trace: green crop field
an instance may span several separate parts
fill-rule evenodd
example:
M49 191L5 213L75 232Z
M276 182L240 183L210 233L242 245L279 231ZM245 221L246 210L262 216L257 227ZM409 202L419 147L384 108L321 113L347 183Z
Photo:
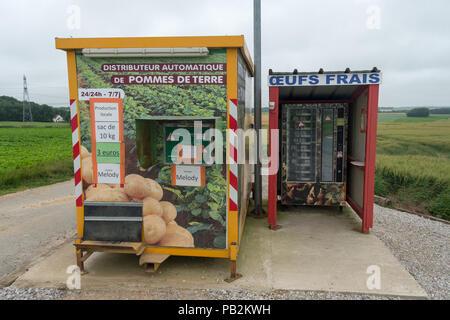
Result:
M11 122L0 122L0 195L28 188L66 180L73 177L73 167L71 141L71 130L69 124L65 123L31 123Z
M388 197L393 201L395 207L403 208L433 215L441 218L450 219L450 116L431 116L427 118L408 118L403 114L380 114L379 120L377 146L376 181L375 191L377 195Z
M57 123L49 122L22 122L4 121L0 121L0 128L70 128L70 123L64 122Z

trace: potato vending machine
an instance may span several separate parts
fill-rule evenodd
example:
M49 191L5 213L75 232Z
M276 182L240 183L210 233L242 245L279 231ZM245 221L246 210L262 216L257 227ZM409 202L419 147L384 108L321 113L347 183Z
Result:
M65 50L67 54L72 125L78 237L75 241L77 264L83 270L86 259L95 251L129 253L140 256L140 264L156 268L171 255L222 258L231 259L231 280L237 278L236 262L247 211L251 183L250 166L247 162L238 163L237 158L240 147L237 138L238 129L250 129L252 119L252 86L253 64L242 35L214 37L106 38L56 38L56 48Z
M279 141L271 141L272 161L279 160L279 171L269 175L269 224L272 229L277 229L277 203L284 205L335 206L341 208L349 204L362 219L362 229L366 234L373 225L373 210L376 134L379 85L381 81L381 72L375 68L369 71L324 72L321 68L320 72L309 72L277 73L270 71L269 76L270 103L269 110L269 130L279 130Z

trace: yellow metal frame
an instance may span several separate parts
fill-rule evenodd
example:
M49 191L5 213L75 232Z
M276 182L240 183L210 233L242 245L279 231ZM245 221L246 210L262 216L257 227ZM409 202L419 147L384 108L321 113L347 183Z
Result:
M69 51L73 50L89 48L173 48L196 47L219 48L239 48L253 77L254 73L254 67L252 59L242 34L238 36L197 36L175 37L131 37L125 38L121 37L103 38L55 38L55 44L57 49Z
M191 248L178 248L156 247L147 247L144 252L147 253L155 253L172 255L177 256L186 256L199 257L222 258L229 258L230 254L229 250L225 249L226 250L213 249Z
M78 124L78 132L80 129L80 118L78 96L78 85L77 78L75 50L87 48L130 48L145 47L149 48L180 47L192 47L227 48L227 128L229 128L229 103L230 99L237 99L237 60L238 50L240 50L252 75L254 70L252 61L244 40L244 36L218 36L216 37L171 37L149 38L56 38L56 49L67 50L67 55L69 86L69 95L71 100L76 100L77 104ZM238 231L244 228L239 228L238 211L229 211L227 208L227 249L176 248L160 247L147 247L144 252L147 253L156 253L180 256L207 257L218 258L229 258L233 261L236 261L239 248L239 242L242 234ZM80 244L83 236L84 214L84 207L77 207L77 233L78 237L74 243ZM227 164L227 182L229 182L229 164ZM227 132L227 160L228 158L228 146L229 138ZM227 195L229 194L229 188L227 183Z

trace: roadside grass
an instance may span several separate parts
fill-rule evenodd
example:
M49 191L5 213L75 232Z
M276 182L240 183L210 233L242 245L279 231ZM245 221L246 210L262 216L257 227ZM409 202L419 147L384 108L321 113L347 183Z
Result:
M44 163L36 163L35 167L23 168L18 168L18 169L0 172L0 196L6 194L20 191L32 188L69 180L73 178L73 159L66 159L64 160L60 160Z
M71 141L71 131L68 123L32 123L10 122L0 122L0 195L18 191L33 187L69 180L73 177L73 167Z

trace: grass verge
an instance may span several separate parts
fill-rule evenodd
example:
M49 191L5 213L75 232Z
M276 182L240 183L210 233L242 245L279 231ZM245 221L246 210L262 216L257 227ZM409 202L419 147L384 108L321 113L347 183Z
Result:
M0 195L16 192L32 188L69 180L73 177L73 159L65 159L63 160L58 160L40 163L33 167L25 168L21 168L0 172Z
M450 220L450 186L448 182L444 181L440 181L433 178L426 179L422 178L414 179L409 178L407 179L403 176L391 172L387 169L381 170L377 169L375 183L375 194L388 198L392 201L394 208L407 210L424 214L432 215L441 219Z

